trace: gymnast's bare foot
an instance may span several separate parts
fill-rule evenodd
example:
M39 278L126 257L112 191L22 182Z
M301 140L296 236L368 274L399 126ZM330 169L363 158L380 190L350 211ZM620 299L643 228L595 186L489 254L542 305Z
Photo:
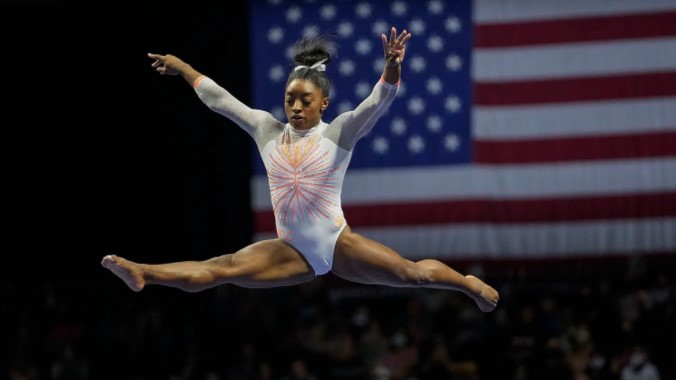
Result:
M143 279L143 275L139 265L135 263L115 255L108 255L103 258L101 265L110 270L117 276L123 280L130 289L137 292L142 290L145 285L145 280Z
M471 275L467 275L466 278L472 282L468 295L473 298L481 311L486 312L493 311L497 305L499 298L499 294L495 289L488 285L478 278Z

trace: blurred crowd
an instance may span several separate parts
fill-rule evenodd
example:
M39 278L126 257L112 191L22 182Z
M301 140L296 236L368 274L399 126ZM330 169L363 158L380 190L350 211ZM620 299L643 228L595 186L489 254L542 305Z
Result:
M0 301L2 356L0 379L19 380L155 380L315 380L360 379L377 380L452 379L475 380L501 379L522 380L543 379L604 380L609 379L676 380L676 275L666 269L629 261L620 273L598 273L594 270L535 277L526 275L487 278L501 293L501 303L493 313L481 313L470 299L460 292L353 285L328 275L296 287L251 290L228 285L198 293L187 293L172 288L150 287L139 293L132 292L111 276L92 281L28 285L4 284Z

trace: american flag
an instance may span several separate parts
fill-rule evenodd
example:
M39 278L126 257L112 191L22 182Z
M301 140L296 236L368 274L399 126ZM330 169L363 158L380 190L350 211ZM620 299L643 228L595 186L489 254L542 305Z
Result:
M342 194L345 217L354 230L388 245L409 258L435 257L444 259L572 257L622 255L637 253L676 254L676 0L541 0L319 1L259 0L251 2L251 32L253 87L253 107L268 110L284 122L283 99L285 81L292 68L290 55L292 43L314 26L335 35L340 49L326 71L333 80L330 108L323 120L329 122L339 113L354 109L369 93L382 72L383 54L379 36L392 26L412 32L403 66L402 85L397 99L368 135L357 143ZM263 163L258 158L252 184L257 240L276 236Z

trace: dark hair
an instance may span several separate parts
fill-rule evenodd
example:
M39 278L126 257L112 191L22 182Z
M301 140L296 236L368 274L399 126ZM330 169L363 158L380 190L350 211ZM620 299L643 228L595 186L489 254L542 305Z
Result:
M336 54L337 46L332 37L325 33L320 33L318 27L313 27L301 38L294 44L293 51L293 58L295 65L303 65L308 67L292 71L289 76L286 83L287 87L292 80L297 79L307 80L311 82L321 89L324 96L329 97L331 82L325 72L308 68L318 62L325 60L323 64L328 65L331 60L331 56Z

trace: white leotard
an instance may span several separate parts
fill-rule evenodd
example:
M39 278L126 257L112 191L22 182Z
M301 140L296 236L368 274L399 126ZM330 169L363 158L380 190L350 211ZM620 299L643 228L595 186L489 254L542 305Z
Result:
M347 224L341 206L341 192L343 181L355 143L368 132L393 101L399 87L380 80L374 87L370 95L353 111L345 112L337 117L329 124L322 122L307 131L297 130L287 123L280 122L267 112L249 108L208 77L200 77L195 83L195 90L201 100L211 109L229 118L253 137L266 167L278 237L293 246L305 257L318 276L331 270L335 245L341 232Z

